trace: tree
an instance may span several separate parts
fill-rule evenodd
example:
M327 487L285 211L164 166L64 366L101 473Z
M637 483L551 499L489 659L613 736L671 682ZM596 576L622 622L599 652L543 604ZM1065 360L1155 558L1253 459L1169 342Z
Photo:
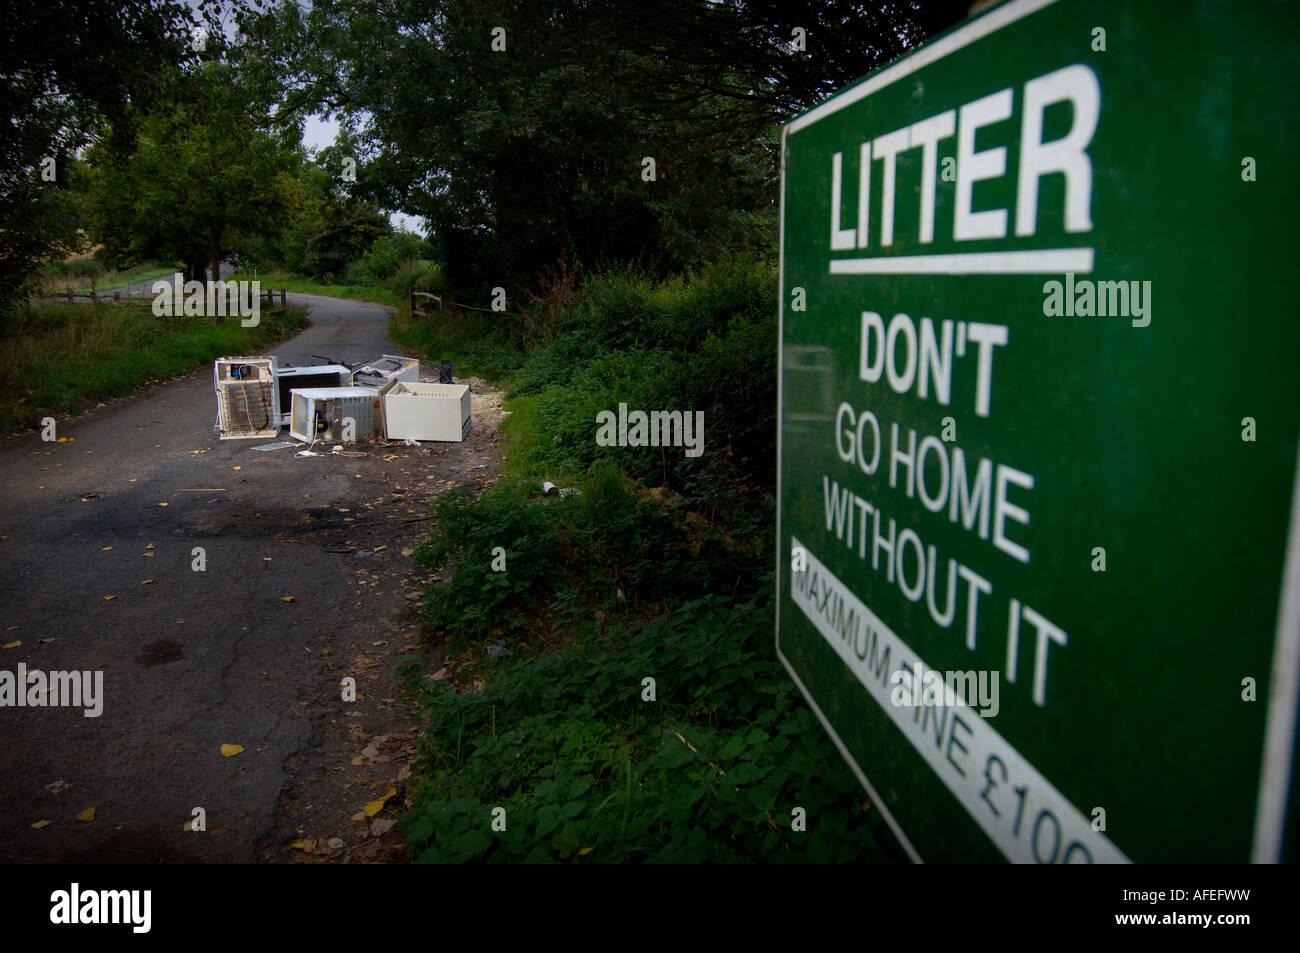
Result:
M78 217L67 193L69 168L76 153L88 143L109 131L122 143L130 139L129 106L147 104L159 92L163 71L191 57L186 44L199 15L184 6L157 0L87 0L78 4L45 0L10 0L5 6L6 30L0 34L0 314L22 294L26 282L50 255L75 250Z
M211 61L175 79L167 99L138 120L137 145L129 153L107 143L91 152L92 181L88 217L90 237L103 244L102 257L111 263L151 259L178 261L185 264L187 277L203 280L207 267L217 276L222 260L247 248L255 238L280 234L302 199L289 171L298 160L290 146L258 126L266 121L264 105L227 63Z
M519 5L496 0L449 0L434 7L419 0L356 3L316 0L308 13L286 4L246 27L284 85L282 120L321 108L343 115L356 131L360 154L354 193L427 220L455 283L523 284L565 250L585 262L640 260L669 269L692 265L732 248L774 244L778 123L831 90L882 64L934 29L960 18L966 3L928 4L887 2L872 10L843 0L793 2L565 0ZM804 26L818 56L791 49L793 24Z

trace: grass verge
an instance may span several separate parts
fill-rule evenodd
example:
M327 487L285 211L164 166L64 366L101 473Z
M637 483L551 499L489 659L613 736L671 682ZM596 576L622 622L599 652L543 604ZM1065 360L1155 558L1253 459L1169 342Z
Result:
M321 284L306 280L298 276L276 271L261 271L256 277L246 269L240 269L225 280L258 280L263 288L285 289L290 292L356 300L378 303L396 307L407 303L407 298L387 288L369 285L353 285Z
M586 624L581 637L562 650L505 657L479 690L459 692L447 681L412 683L424 731L419 741L422 769L411 810L403 819L418 862L892 862L902 859L864 795L771 651L772 609L770 588L745 601L706 595L637 626Z
M479 497L454 492L441 498L415 559L435 574L421 604L427 637L438 644L441 672L428 673L417 655L398 663L420 730L412 803L402 819L418 861L577 862L895 861L904 856L775 656L773 590L776 274L768 263L731 261L699 273L654 281L627 270L561 282L516 314L443 313L418 321L399 311L389 334L426 359L452 359L459 375L485 376L507 388L503 476ZM703 415L703 454L686 455L681 447L610 446L596 441L597 414L620 406ZM576 493L542 495L542 479Z
M61 294L70 286L75 293L85 293L93 290L100 294L111 292L139 282L173 275L179 270L172 266L161 266L153 262L126 269L101 271L92 258L73 263L73 269L78 265L85 269L88 263L95 263L89 268L95 275L80 274L66 268L67 274L59 274L51 267L39 285L47 295Z
M309 324L303 311L292 309L282 314L263 313L257 327L242 327L238 318L156 317L149 302L100 303L94 304L43 304L27 307L19 315L11 332L0 339L0 433L38 425L43 416L57 417L78 412L93 403L128 394L145 383L178 375L225 354L254 354Z

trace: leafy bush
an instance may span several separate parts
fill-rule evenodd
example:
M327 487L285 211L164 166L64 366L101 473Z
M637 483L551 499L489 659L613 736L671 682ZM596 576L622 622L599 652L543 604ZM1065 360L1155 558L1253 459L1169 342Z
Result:
M419 779L404 825L419 862L710 861L882 862L894 858L877 816L865 810L858 785L771 651L772 609L770 586L745 603L713 595L694 600L636 630L588 624L586 640L565 650L504 658L483 691L459 694L447 682L422 679L414 668L406 668L408 690L420 713ZM794 808L806 811L807 832L791 830ZM505 808L506 830L492 830L493 811ZM645 701L646 678L654 678L655 701Z
M416 557L441 575L425 592L424 614L455 670L450 682L422 679L416 661L404 667L422 726L420 778L406 827L422 861L600 861L887 860L896 848L874 815L864 814L858 786L771 652L771 582L776 384L776 271L762 262L733 261L658 283L629 270L591 275L579 286L562 266L536 300L510 316L445 309L430 320L399 319L393 336L431 358L456 357L461 374L499 371L509 378L511 415L501 425L508 444L506 476L478 499L452 494L437 504L433 531ZM595 442L598 412L628 409L704 411L705 453L692 459L679 448L602 447ZM507 644L515 654L494 663L483 649L489 640ZM542 479L579 491L562 498L540 496ZM808 834L790 830L793 807L808 811ZM658 701L641 702L642 678L657 679ZM493 572L492 547L507 549L507 571ZM506 808L507 830L492 831L491 810Z
M476 500L457 490L440 497L434 508L435 530L416 550L415 560L444 577L429 586L424 602L424 616L434 631L450 634L455 645L506 633L511 644L546 634L551 626L588 618L592 610L638 612L723 588L736 589L738 571L759 571L748 553L729 552L726 534L663 490L646 493L610 461L599 461L564 490L577 493L543 496L536 480L499 483ZM496 546L504 550L504 572L501 567Z

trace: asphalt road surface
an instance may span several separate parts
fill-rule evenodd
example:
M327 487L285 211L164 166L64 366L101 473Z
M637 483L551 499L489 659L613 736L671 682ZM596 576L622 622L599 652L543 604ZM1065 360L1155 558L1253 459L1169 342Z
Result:
M0 646L1 670L103 672L102 715L85 718L84 708L0 707L0 859L7 861L249 862L268 858L290 834L280 799L291 788L304 805L338 767L321 763L346 730L360 738L337 688L341 675L354 673L394 724L400 712L384 660L402 649L392 620L414 614L411 569L398 550L415 545L429 496L450 483L480 481L493 469L493 438L417 448L378 444L357 447L366 457L294 457L295 450L255 451L268 440L217 440L214 431L215 404L210 367L59 424L60 444L24 433L0 441L0 609ZM308 305L312 327L272 351L281 363L306 364L314 354L353 364L399 350L386 337L388 310L379 305L292 294L290 302ZM386 783L380 769L332 785L343 804L364 803L366 784ZM386 633L394 644L357 661L341 644ZM208 833L184 832L197 807L203 809ZM195 571L196 546L202 548L206 570ZM234 757L221 755L225 744L243 746ZM93 806L94 820L76 819Z

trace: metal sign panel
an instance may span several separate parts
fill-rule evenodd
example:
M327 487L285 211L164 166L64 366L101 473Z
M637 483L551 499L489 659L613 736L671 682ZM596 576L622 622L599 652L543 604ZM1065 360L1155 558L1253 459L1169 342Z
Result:
M787 124L783 132L777 652L913 859L932 861L1117 862L1278 860L1294 840L1285 827L1294 744L1300 609L1300 503L1297 491L1300 335L1294 293L1297 34L1276 19L1283 6L1208 4L1187 6L1018 0L969 21Z

